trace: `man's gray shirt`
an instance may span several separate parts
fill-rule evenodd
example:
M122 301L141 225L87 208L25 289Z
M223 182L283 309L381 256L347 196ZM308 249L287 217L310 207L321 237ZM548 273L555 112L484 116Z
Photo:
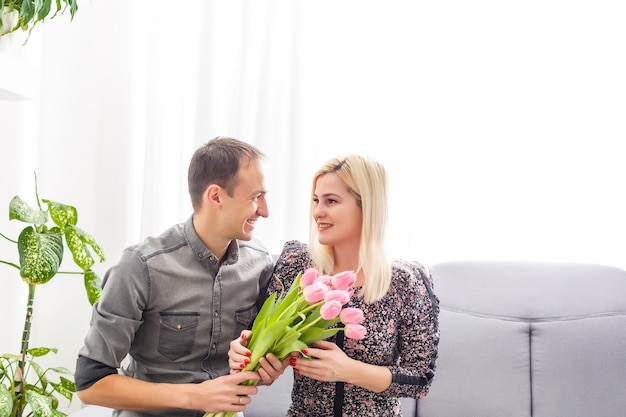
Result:
M227 353L231 342L254 320L273 271L273 260L266 248L258 241L232 241L219 268L217 259L200 240L194 229L191 217L187 222L172 227L159 236L147 238L143 243L126 249L117 265L109 269L104 278L101 299L94 305L91 324L79 355L113 368L120 368L121 374L147 381L177 383L195 383L227 374L229 370ZM121 412L119 416L156 415L196 415L188 412L175 413L171 411L163 413L137 413ZM82 378L79 374L81 367L77 366L76 380Z

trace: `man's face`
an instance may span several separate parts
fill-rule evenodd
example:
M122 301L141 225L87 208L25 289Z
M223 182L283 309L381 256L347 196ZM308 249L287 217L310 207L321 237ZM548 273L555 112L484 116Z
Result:
M261 162L257 160L242 164L238 173L238 182L234 189L231 197L226 195L223 203L224 213L223 220L225 223L223 226L231 239L250 240L253 236L254 224L259 217L267 218L269 214L266 198L266 190Z

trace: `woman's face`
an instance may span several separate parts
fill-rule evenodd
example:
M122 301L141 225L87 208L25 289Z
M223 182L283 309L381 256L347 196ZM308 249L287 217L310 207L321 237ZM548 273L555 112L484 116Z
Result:
M318 240L321 244L336 246L349 244L358 246L360 242L362 226L362 210L357 203L356 197L350 192L346 183L340 179L338 175L333 173L327 173L317 178L313 198L313 217L317 224Z

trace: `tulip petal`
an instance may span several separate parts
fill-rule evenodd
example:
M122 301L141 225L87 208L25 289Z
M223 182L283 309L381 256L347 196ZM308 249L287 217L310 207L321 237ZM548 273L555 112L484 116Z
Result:
M337 274L333 275L331 279L332 287L336 289L344 290L348 290L348 289L353 287L353 286L356 281L356 274L352 271L344 271Z

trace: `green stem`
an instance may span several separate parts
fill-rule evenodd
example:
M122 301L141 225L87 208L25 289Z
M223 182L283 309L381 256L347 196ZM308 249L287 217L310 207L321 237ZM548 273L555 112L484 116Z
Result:
M37 174L35 170L34 172L35 189L35 193L38 206L40 210L44 210L42 208L41 202L38 191L38 187Z
M307 328L313 327L312 326L319 322L322 318L323 317L319 316L314 320L313 320L309 323L301 328L298 328L298 332L299 330L302 334Z
M299 299L298 300L298 306L295 310L301 314L299 315L304 315L318 306L323 304L324 302L323 300L315 304L310 304L303 298ZM281 320L288 310L289 309L286 309L281 312L281 314L277 317L276 321ZM300 311L300 306L306 306L301 310Z
M16 371L14 390L16 397L16 416L21 416L23 411L24 387L26 372L26 361L29 342L32 319L35 291L36 287L35 284L28 284L29 290L27 306L21 345L20 354L18 362L18 367Z
M0 259L0 263L1 263L12 266L18 269L20 269L20 266L16 264L9 262L1 260Z
M311 304L307 307L302 310L301 309L301 313L305 314L319 306L325 303L323 302L325 301L321 301L315 304Z
M9 241L13 243L17 244L18 242L8 237L1 233L0 232L0 236Z

